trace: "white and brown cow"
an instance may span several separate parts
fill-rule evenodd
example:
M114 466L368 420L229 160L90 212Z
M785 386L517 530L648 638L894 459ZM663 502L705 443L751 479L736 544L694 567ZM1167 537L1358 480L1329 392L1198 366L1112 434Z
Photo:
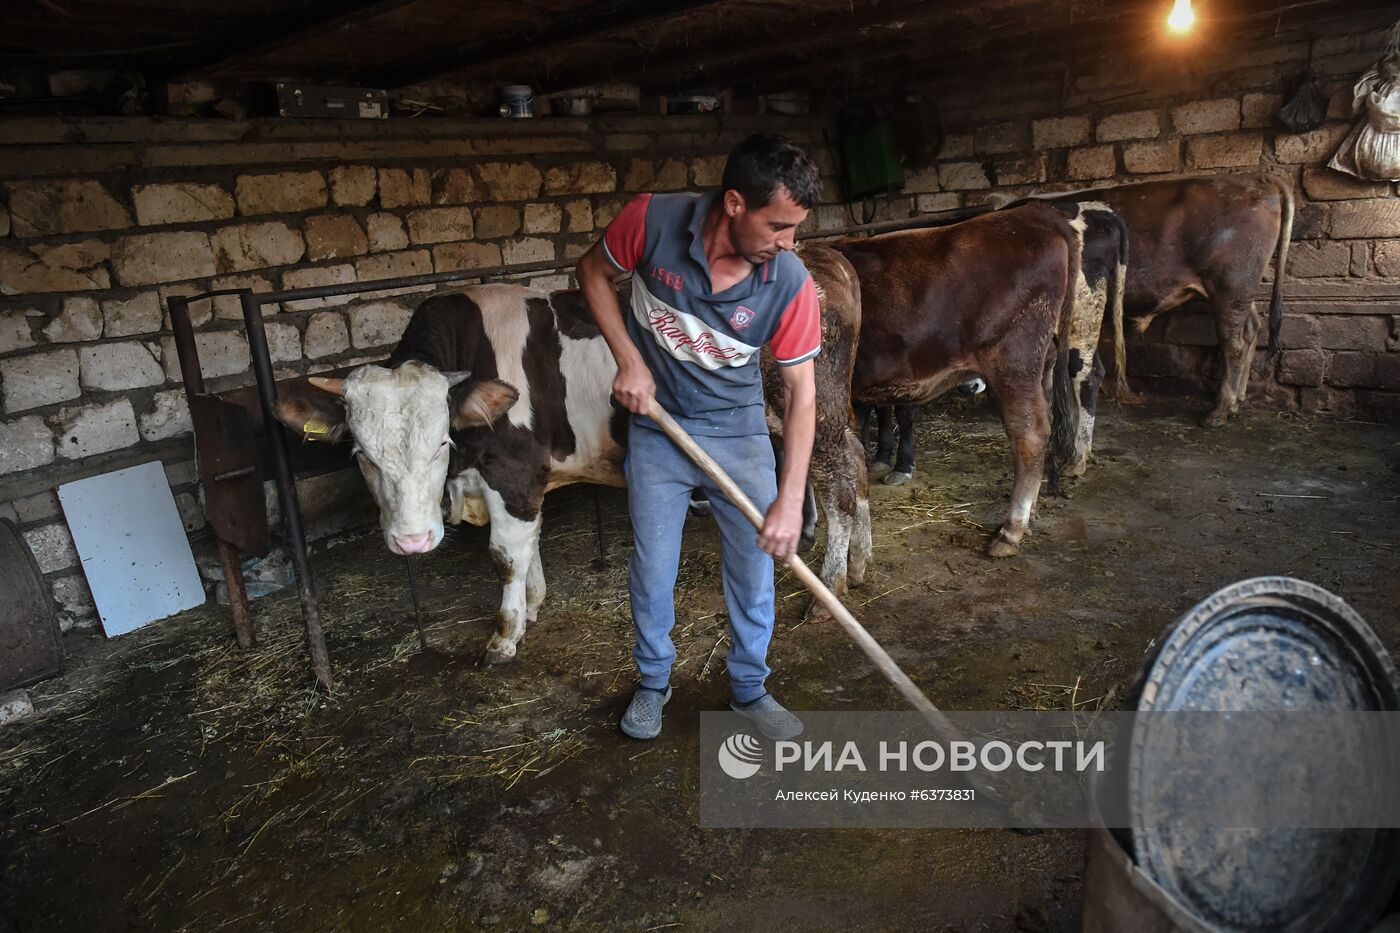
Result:
M1081 263L1069 340L1072 356L1069 368L1073 385L1073 399L1079 406L1077 431L1069 461L1052 452L1049 467L1049 486L1052 493L1059 491L1062 476L1077 477L1085 474L1091 453L1099 392L1106 370L1099 353L1101 329L1106 320L1111 321L1115 371L1115 396L1124 401L1130 396L1125 373L1124 296L1129 257L1128 231L1122 219L1102 201L1060 202L1055 206L1067 216L1081 237Z
M379 509L386 546L396 554L430 552L442 542L444 498L449 521L490 525L490 553L504 584L498 630L489 640L482 659L490 664L509 661L545 599L546 587L539 551L542 502L548 490L579 482L622 486L628 414L610 398L616 363L576 291L548 293L513 285L489 284L431 296L417 307L400 341L384 365L362 365L343 379L311 379L323 393L283 400L276 409L279 420L304 437L331 440L351 437L360 468ZM851 566L863 569L868 544Z

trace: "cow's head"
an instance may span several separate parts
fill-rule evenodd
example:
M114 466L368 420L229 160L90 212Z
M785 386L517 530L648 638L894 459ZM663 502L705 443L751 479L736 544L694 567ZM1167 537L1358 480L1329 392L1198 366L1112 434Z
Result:
M322 392L280 401L275 412L280 421L309 440L337 441L349 433L361 472L378 506L386 544L396 554L428 553L443 540L442 503L450 458L451 432L491 426L519 397L515 388L499 380L471 381L469 373L444 373L423 363L408 362L392 369L374 365L360 366L343 379L313 377L308 381Z

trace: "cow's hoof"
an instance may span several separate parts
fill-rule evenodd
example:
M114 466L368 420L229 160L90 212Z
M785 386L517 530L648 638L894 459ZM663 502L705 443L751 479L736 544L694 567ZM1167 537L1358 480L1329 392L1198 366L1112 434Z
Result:
M799 553L806 553L812 550L816 542L815 534L809 535L803 533L799 539L798 550Z
M803 621L818 623L826 622L832 620L832 614L818 601L814 599L808 608Z
M885 485L894 486L901 486L909 482L912 478L912 473L893 471L884 476L882 481Z
M502 665L511 662L516 654L516 647L508 644L497 645L493 643L488 645L478 660L478 666L483 668Z
M1205 428L1220 428L1225 426L1228 421L1228 414L1213 411L1201 419L1200 425Z
M1019 553L1019 545L1012 542L1005 538L1003 534L999 532L998 535L988 548L987 552L990 557L997 558L1002 558L1014 556Z
M893 463L878 460L868 461L868 474L871 476L881 476L887 474L893 467Z
M713 515L713 504L708 500L691 500L688 506L689 514L699 517L709 517Z

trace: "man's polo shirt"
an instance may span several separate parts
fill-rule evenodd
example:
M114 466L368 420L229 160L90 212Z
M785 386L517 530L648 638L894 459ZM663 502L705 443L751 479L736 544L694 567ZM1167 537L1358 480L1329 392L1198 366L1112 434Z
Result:
M758 351L767 343L779 365L793 365L815 357L820 349L820 313L817 292L805 267L794 254L785 251L752 270L746 278L719 294L713 294L703 240L703 221L719 194L642 194L628 203L607 228L602 241L606 255L618 269L633 273L628 331L654 377L657 401L692 434L711 436L741 436L767 433ZM651 419L639 416L638 422L656 429Z

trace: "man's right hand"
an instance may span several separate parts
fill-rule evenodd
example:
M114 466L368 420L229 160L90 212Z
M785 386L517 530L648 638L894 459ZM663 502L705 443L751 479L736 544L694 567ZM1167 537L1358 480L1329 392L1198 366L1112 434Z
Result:
M646 414L655 391L655 385L652 375L644 363L639 363L620 368L613 384L613 394L622 406L635 414Z

